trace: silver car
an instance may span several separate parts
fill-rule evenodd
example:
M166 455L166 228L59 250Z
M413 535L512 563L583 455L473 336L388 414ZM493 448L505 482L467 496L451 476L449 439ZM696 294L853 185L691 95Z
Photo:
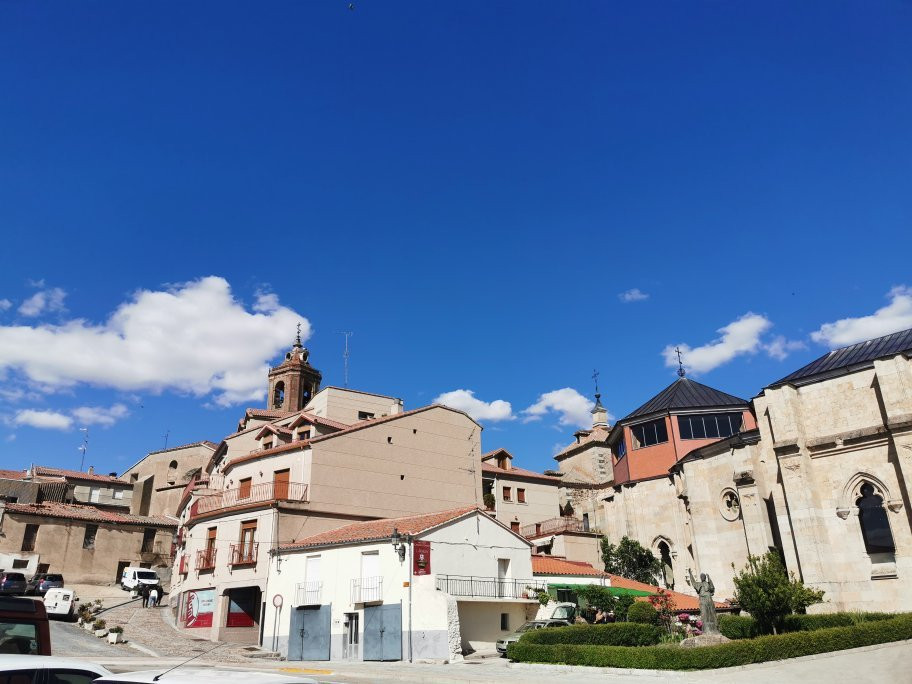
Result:
M535 620L527 622L511 634L496 642L496 649L502 655L506 655L508 645L519 640L520 636L524 633L544 628L560 627L569 626L571 622L561 619L543 619L541 620Z

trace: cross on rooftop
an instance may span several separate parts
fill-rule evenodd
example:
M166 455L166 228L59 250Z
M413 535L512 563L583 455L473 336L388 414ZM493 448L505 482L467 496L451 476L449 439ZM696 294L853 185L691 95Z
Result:
M686 373L683 363L682 358L682 353L679 347L675 347L675 353L677 354L679 366L677 373L679 377L684 378Z

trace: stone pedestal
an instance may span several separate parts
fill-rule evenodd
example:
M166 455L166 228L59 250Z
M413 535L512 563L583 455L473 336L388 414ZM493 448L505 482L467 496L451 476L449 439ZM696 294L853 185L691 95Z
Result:
M717 645L729 642L730 639L720 634L705 634L687 638L681 642L680 646L683 648L693 648Z

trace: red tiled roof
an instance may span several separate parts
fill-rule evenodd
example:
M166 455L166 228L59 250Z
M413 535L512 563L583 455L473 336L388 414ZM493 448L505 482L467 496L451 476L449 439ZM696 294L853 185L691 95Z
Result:
M402 535L415 535L456 519L472 512L480 511L476 506L467 506L433 513L397 518L389 518L355 523L344 527L314 535L280 546L280 549L287 550L344 543L360 542L387 539L392 536L394 528Z
M245 418L257 417L260 418L280 418L292 415L297 412L293 411L287 411L271 409L247 408L245 412Z
M590 564L578 561L570 561L563 558L544 555L532 555L532 565L533 575L539 574L550 575L571 575L605 577L609 577L608 574L595 568Z
M79 471L46 467L42 466L35 466L33 476L41 478L63 478L93 481L98 481L123 484L129 484L115 476L104 475ZM28 478L28 469L20 470L4 470L0 472L4 478L22 480Z
M483 454L481 457L482 461L488 460L492 458L496 455L502 453L512 460L513 456L506 448L499 448Z
M593 442L607 442L609 430L602 427L597 427L591 430L579 432L580 437L579 442L574 442L563 449L555 455L555 459L560 460L565 457Z
M341 430L351 427L351 425L319 416L309 412L302 411L299 416L289 423L289 427L294 428L302 422L309 422L313 424L321 425Z
M610 574L611 586L650 592L654 594L659 592L660 587L647 584L612 574ZM699 611L699 601L698 597L692 596L675 591L666 589L665 592L671 595L676 610L691 611ZM730 609L729 603L716 601L715 604L717 608L724 609Z
M157 454L198 446L205 446L212 449L217 448L217 444L208 440L203 440L195 442L179 445L156 451L149 452L147 455Z
M558 486L561 482L560 477L547 475L520 468L512 467L509 469L503 469L485 462L482 465L482 472L521 479L530 479L552 483Z
M176 526L179 520L166 516L141 516L104 510L91 506L50 502L45 502L40 504L6 504L6 512L51 517L82 520L115 524L128 524L152 526Z

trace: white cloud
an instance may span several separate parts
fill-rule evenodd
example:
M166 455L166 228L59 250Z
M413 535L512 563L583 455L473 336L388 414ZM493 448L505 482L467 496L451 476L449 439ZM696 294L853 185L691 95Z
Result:
M42 429L52 429L67 430L72 427L73 421L70 417L58 412L47 410L41 410L27 409L17 412L12 421L15 425L26 426Z
M619 294L618 295L619 300L625 303L628 303L645 300L649 298L649 294L643 292L637 288L633 288Z
M45 312L61 312L65 310L63 303L67 293L61 288L50 288L52 289L42 290L36 293L24 301L19 307L18 312L22 315L28 317L35 317Z
M804 349L808 346L802 341L798 340L789 340L785 337L780 335L774 338L767 344L762 346L770 357L780 361L785 359L792 352L798 350Z
M129 415L129 411L125 405L118 403L108 408L97 406L84 406L71 410L72 417L82 426L94 425L111 426L118 420Z
M684 360L685 368L696 373L707 372L730 361L738 355L754 353L762 347L761 336L772 326L772 322L763 316L749 312L731 323L719 329L720 337L702 346L692 347L686 344L669 345L662 352L667 367L678 367L678 358L675 350L676 346L680 347Z
M12 302L8 299L0 299L0 312L9 310L12 306Z
M265 378L269 362L292 341L297 322L302 323L302 340L310 336L310 323L294 311L280 305L275 295L258 295L253 314L232 296L229 284L224 278L209 276L162 291L141 290L117 308L102 325L75 318L58 325L20 326L0 326L0 369L16 369L34 382L62 388L82 383L128 391L144 390L154 392L173 390L200 396L215 393L215 402L222 406L261 399L265 390Z
M591 410L594 403L572 388L563 388L540 395L538 401L522 411L524 415L524 422L538 421L551 412L559 414L559 424L567 426L590 427L592 423Z
M912 328L912 288L902 285L891 288L887 296L890 300L889 304L879 309L873 314L856 318L846 318L830 323L823 324L820 329L810 334L811 338L816 342L835 348L878 337L906 329Z
M503 400L495 400L491 402L486 402L476 398L472 390L459 389L441 394L434 399L432 403L440 404L463 411L476 420L484 420L494 422L514 419L511 404Z
M11 433L6 436L5 441L8 442L14 442L17 436L16 433Z

